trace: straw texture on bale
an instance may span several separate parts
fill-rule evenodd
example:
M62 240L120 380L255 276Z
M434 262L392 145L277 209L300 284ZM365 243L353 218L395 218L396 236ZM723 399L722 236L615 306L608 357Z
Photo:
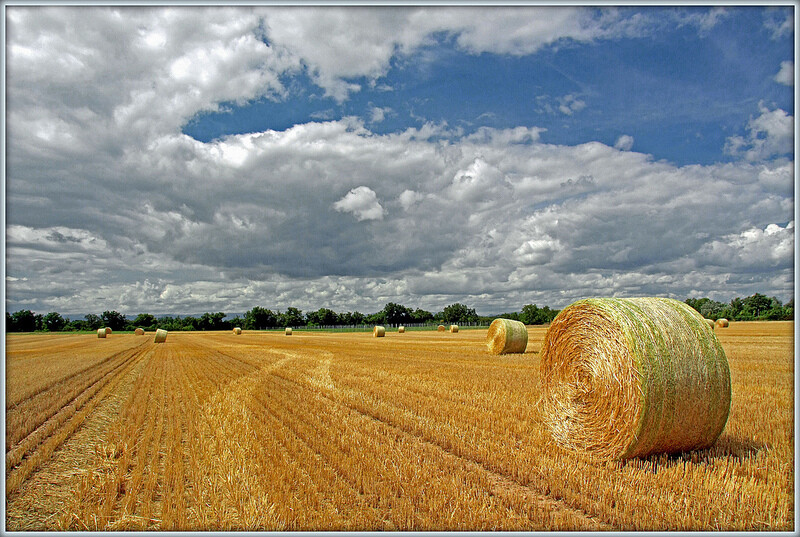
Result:
M97 334L98 338L106 338L106 333L105 329L102 328L97 330Z
M528 332L526 326L522 322L510 319L498 318L493 321L488 329L486 341L489 352L493 354L524 353L527 346L528 338Z
M726 318L721 318L716 321L716 326L719 327L724 328L729 326L729 322Z
M385 327L381 326L375 326L373 330L373 337L385 337Z
M699 313L686 304L672 299L654 298L614 299L598 298L578 301L564 309L553 321L545 335L541 350L542 416L557 443L601 459L624 459L658 453L673 453L710 447L722 432L728 419L731 402L730 371L725 353L713 332Z
M157 343L162 343L166 340L168 332L165 330L161 329L157 329L156 332L154 342Z
M405 332L405 328L404 326L400 326L398 329L398 333L403 333Z
M450 325L449 331L452 333L457 333L458 331L458 326L456 325Z
M105 329L106 335L108 335L112 333L112 329L110 327L106 327Z
M713 329L715 326L715 322L711 319L705 318L706 323Z
M442 332L444 332L446 329L444 325L438 325L437 327L437 331Z
M233 332L235 335L239 335L242 333L242 329L239 327L235 327L234 329L233 327Z
M285 335L290 336L292 335L292 328L288 327L286 327L285 330Z
M140 328L136 328L134 332L135 335L144 335L145 332L144 329Z

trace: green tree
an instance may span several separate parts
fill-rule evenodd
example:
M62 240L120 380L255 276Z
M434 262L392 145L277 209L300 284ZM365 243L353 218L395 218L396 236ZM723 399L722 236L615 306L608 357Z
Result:
M101 318L105 326L110 328L114 331L119 331L123 330L127 322L126 317L118 312L113 310L111 311L105 311L101 314Z
M477 321L478 317L474 309L469 308L465 305L458 303L446 306L442 312L442 319L444 322L455 323L460 323L473 322Z
M759 318L762 314L767 312L773 307L773 303L771 299L764 295L759 293L753 295L742 300L743 308L742 312L755 319Z
M95 314L85 314L84 329L87 330L97 330L103 326L103 321L100 317Z
M256 306L244 314L243 324L243 328L253 330L262 330L264 329L278 326L278 316L270 310L262 307Z
M416 308L411 314L412 322L417 323L426 323L433 320L434 316L431 312L424 310L420 308Z
M35 314L30 310L20 310L12 314L12 327L14 332L34 332L40 325L42 316Z
M156 329L157 325L157 321L155 317L151 314L147 313L141 313L136 316L132 322L133 328L141 328L148 331L152 331Z
M339 316L332 310L327 308L320 308L319 310L312 312L308 312L306 315L306 321L309 326L329 326L338 324L339 320Z
M519 320L527 325L537 325L550 323L558 313L558 310L553 310L546 306L540 308L534 304L524 305L519 315Z
M229 328L228 323L224 322L225 313L223 312L211 313L207 312L202 314L199 320L198 327L201 330L221 330Z
M288 307L285 313L279 315L279 319L278 326L285 327L294 327L305 326L305 320L301 310L294 307Z
M43 317L43 321L45 329L52 332L61 331L67 325L67 321L57 312L50 312Z
M384 322L390 325L397 325L409 323L412 319L412 310L402 305L390 302L385 305L383 312Z

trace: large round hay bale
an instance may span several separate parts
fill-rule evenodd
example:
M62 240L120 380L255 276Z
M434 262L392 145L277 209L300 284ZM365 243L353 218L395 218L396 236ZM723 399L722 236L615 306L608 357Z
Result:
M134 332L135 335L144 335L145 332L144 329L140 328L136 328Z
M450 325L449 330L452 333L458 333L459 328L457 327L459 326L452 324L454 325Z
M495 354L524 353L528 342L528 332L526 326L522 322L514 320L502 318L497 318L491 323L487 333L486 343L490 353Z
M292 328L290 327L286 327L285 330L285 335L290 336L292 335Z
M437 327L437 331L440 332L444 332L446 329L444 325L438 325Z
M105 327L105 329L106 335L110 335L112 333L112 329L109 327Z
M242 329L239 327L234 327L233 329L233 333L236 335L240 335L242 333Z
M373 330L373 337L385 337L385 327L381 326L375 326Z
M729 322L727 319L723 318L719 318L716 322L716 326L721 328L725 328L729 326Z
M724 350L701 315L685 303L670 299L656 298L609 299L599 298L578 301L564 309L553 321L545 335L541 351L542 416L556 441L566 447L586 452L600 459L624 459L658 453L672 453L706 448L714 444L726 424L731 404L730 372Z
M97 337L100 338L106 338L106 330L103 328L101 328L97 330Z
M704 318L705 322L713 329L714 329L715 324L714 320L708 318Z
M398 329L398 333L404 333L405 331L405 327L403 326L399 326Z
M154 342L157 343L162 343L166 340L168 333L166 330L161 329L157 329L156 332Z

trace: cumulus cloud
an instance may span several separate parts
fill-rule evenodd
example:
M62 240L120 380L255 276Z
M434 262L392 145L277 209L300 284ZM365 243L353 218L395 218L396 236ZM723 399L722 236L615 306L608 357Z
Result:
M633 148L634 139L631 135L622 135L617 138L614 147L623 151L629 151Z
M382 220L384 216L384 210L378 200L375 192L367 186L360 186L351 190L340 200L333 204L334 208L338 211L352 213L359 221L368 220Z
M750 161L759 161L777 155L781 155L793 152L794 140L794 123L793 116L788 115L785 111L779 108L771 110L762 103L758 103L761 115L748 121L747 128L749 132L746 137L740 136L729 137L726 141L725 152L735 156L740 156Z
M571 116L576 112L581 110L587 106L585 102L577 98L571 94L558 98L559 103L558 110L563 114Z
M780 68L779 72L775 75L774 80L779 83L785 85L790 86L794 86L794 67L792 61L783 61Z

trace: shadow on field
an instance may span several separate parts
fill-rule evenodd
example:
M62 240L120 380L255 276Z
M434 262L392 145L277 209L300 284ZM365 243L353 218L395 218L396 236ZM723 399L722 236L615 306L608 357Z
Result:
M655 473L661 468L668 468L688 462L696 464L705 464L718 459L731 458L740 461L755 457L759 451L770 448L768 444L732 435L723 434L712 447L702 450L671 454L655 454L641 459L636 458L618 462L621 467L632 466L636 468Z

